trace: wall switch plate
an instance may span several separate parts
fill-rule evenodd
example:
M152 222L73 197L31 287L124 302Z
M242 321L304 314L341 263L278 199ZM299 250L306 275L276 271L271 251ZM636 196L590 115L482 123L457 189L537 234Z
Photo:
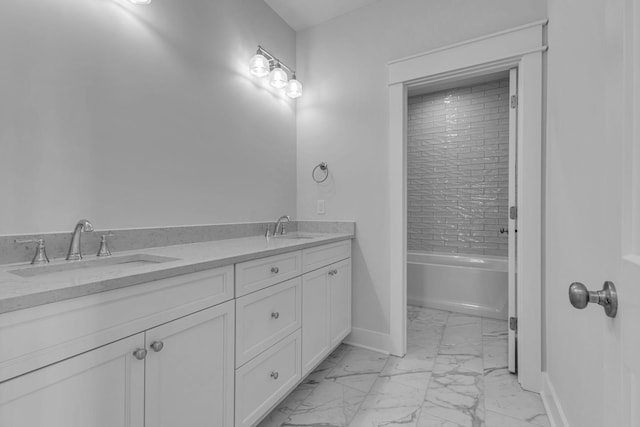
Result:
M325 200L317 200L317 214L325 214Z

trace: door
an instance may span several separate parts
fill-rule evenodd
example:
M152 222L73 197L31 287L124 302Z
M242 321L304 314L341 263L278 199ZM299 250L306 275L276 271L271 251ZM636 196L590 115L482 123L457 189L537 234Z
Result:
M510 69L509 76L510 95L509 118L509 192L508 197L509 213L507 211L508 219L508 315L509 319L508 338L508 370L513 373L517 373L517 271L516 273L517 259L517 209L516 205L517 195L517 69Z
M329 266L330 309L331 310L330 325L330 346L333 347L340 343L351 331L351 258L335 263Z
M330 348L329 327L330 308L329 291L329 281L328 276L329 267L326 267L307 273L303 275L302 292L302 336L304 337L302 341L302 375L304 376L313 369L328 352Z
M144 360L138 360L133 354L135 350L144 348L144 334L141 333L35 371L0 384L0 426L25 427L144 427Z
M146 425L150 427L200 426L233 427L234 369L234 300L193 314L146 331L146 344L148 352L146 359L145 405Z
M615 414L610 425L634 427L640 427L640 213L640 5L637 0L623 0L607 3L606 11L610 23L607 35L620 43L621 55L615 57L613 70L620 70L619 75L608 76L607 101L606 132L613 140L608 142L621 145L620 168L622 176L621 204L622 218L619 239L620 266L619 279L616 283L619 299L618 316L607 324L605 343L605 372L612 372L605 376L605 407L610 407Z
M588 112L599 101L599 117L592 115L582 118L584 126L575 141L568 142L571 148L586 147L581 153L573 153L576 162L565 171L564 196L571 201L571 211L554 212L555 215L568 215L563 223L569 227L572 241L563 241L568 245L554 252L561 255L557 264L571 273L571 280L580 281L591 291L601 290L605 281L613 282L617 290L618 304L616 317L607 317L602 307L592 303L579 312L573 312L565 320L574 330L560 337L556 346L562 346L562 354L556 354L550 361L551 365L564 358L564 367L576 372L562 372L555 376L556 391L561 390L560 399L571 425L618 427L640 427L640 36L640 6L636 0L611 0L604 3L596 18L600 24L595 40L607 48L595 54L601 61L594 61L594 70L587 71L589 77L594 76L595 101L587 93L572 105L581 113ZM573 390L562 381L568 377L573 383Z

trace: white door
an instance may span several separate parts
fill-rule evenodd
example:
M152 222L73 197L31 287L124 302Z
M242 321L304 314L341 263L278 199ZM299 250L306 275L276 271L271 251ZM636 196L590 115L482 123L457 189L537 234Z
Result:
M510 324L508 330L508 368L510 372L517 373L516 359L517 361L517 324L511 322L511 319L517 319L517 282L516 261L517 253L516 249L517 229L517 211L516 207L517 193L517 103L511 104L511 99L517 96L517 69L510 69L509 83L510 87L509 96L510 96L509 121L509 181L508 210L507 214L509 218L508 233L508 319Z
M234 300L193 314L146 331L146 347L148 351L146 359L145 408L146 421L145 425L150 427L201 426L233 427L234 369Z
M351 258L335 263L329 266L330 309L331 311L330 326L330 334L331 348L340 343L351 331Z
M302 341L302 375L304 376L312 370L328 352L330 347L329 330L330 307L329 294L329 268L326 267L307 273L303 275L302 292L302 335L304 338Z
M57 363L0 384L0 426L25 427L144 427L144 360L138 360L133 354L136 349L144 349L144 334L141 333Z
M640 4L635 0L612 0L606 2L603 12L604 30L601 38L607 42L606 61L602 66L604 101L602 124L588 122L584 125L588 131L602 136L602 140L597 142L603 155L599 158L577 155L576 159L580 166L571 178L584 179L597 168L600 179L593 190L574 186L573 191L593 196L590 209L577 212L574 221L582 226L585 238L572 244L567 252L572 254L568 261L579 268L572 268L572 274L582 275L583 279L577 278L591 291L602 290L604 280L613 282L617 290L618 301L617 314L614 318L605 316L604 308L592 303L582 312L574 313L571 320L578 318L589 342L580 349L583 359L590 360L589 348L601 353L592 360L602 361L602 365L586 366L581 359L575 361L581 368L580 377L591 380L595 388L576 388L578 400L576 407L582 406L586 412L582 425L621 427L640 427L640 36ZM597 230L598 239L589 239L592 230ZM571 411L570 418L577 419L576 411ZM582 102L589 103L586 96Z
M622 172L621 208L622 213L621 230L619 238L619 272L614 272L619 278L616 283L619 299L618 316L607 324L604 358L605 362L605 400L603 408L611 408L605 411L605 419L613 426L640 427L640 5L637 0L624 0L607 3L606 14L609 18L608 37L619 42L621 55L614 57L613 66L607 69L619 73L608 76L606 90L607 101L606 134L611 138L607 143L620 144L620 164L616 165Z

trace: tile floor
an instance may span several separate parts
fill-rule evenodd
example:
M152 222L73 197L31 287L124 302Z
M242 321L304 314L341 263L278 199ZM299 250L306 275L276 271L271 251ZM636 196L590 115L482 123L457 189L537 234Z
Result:
M260 423L258 427L281 427L302 426L325 427L387 427L391 426L416 427L531 427L550 425L539 395L522 390L515 377L507 371L507 335L506 322L430 309L410 306L408 310L408 353L403 359L342 344L276 408Z

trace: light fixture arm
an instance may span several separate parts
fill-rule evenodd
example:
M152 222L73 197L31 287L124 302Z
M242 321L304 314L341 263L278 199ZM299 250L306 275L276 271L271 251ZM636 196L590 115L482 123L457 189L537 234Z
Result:
M295 70L291 68L272 54L262 47L263 46L258 45L257 54L261 54L265 56L269 61L272 67L276 66L274 65L278 63L281 67L286 69L290 74L295 75Z

